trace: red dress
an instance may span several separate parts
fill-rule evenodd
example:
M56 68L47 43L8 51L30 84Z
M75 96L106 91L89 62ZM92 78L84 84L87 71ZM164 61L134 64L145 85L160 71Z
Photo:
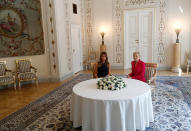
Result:
M128 75L132 77L132 79L136 79L141 81L146 82L144 75L145 73L145 63L143 61L139 60L137 64L135 66L135 61L133 61L131 62L132 68L132 73L131 73Z

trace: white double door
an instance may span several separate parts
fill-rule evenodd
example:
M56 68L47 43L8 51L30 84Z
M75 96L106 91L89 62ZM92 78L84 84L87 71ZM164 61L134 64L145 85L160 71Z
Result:
M73 73L76 73L82 70L82 46L81 31L81 27L80 25L76 25L72 24L71 27L71 33L72 49L72 54L71 54L73 58Z
M144 9L146 10L136 10L126 11L125 14L125 43L124 50L125 48L124 55L125 54L124 58L125 58L124 62L125 64L125 68L130 68L131 66L131 62L133 59L133 52L138 51L140 52L141 60L145 62L152 62L152 43L153 31L154 25L153 27L154 22L153 15L153 10L149 9Z

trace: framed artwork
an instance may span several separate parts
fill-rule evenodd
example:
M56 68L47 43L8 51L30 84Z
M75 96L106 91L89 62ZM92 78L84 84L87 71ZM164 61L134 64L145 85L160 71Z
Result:
M22 34L24 30L24 21L22 15L17 9L11 8L0 8L0 34L6 37L13 38L14 38Z
M12 57L19 56L26 56L41 55L45 53L44 38L42 22L41 8L41 4L40 0L0 0L0 58Z

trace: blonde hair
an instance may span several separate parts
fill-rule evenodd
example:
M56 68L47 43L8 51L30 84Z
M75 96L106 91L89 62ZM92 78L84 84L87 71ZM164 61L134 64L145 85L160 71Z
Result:
M140 56L140 52L136 51L137 52L133 52L133 56L137 54L138 55Z

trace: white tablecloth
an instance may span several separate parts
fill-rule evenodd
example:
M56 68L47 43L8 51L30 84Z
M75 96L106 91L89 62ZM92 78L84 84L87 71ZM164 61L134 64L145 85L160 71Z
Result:
M71 105L71 113L70 118L73 123L73 127L78 127L82 126L82 131L136 131L136 129L143 130L147 127L149 127L149 122L153 122L153 111L151 95L150 86L140 81L131 79L127 79L123 78L127 85L127 87L118 91L114 91L104 90L97 89L97 85L96 84L99 79L95 79L84 81L74 86L73 91Z

